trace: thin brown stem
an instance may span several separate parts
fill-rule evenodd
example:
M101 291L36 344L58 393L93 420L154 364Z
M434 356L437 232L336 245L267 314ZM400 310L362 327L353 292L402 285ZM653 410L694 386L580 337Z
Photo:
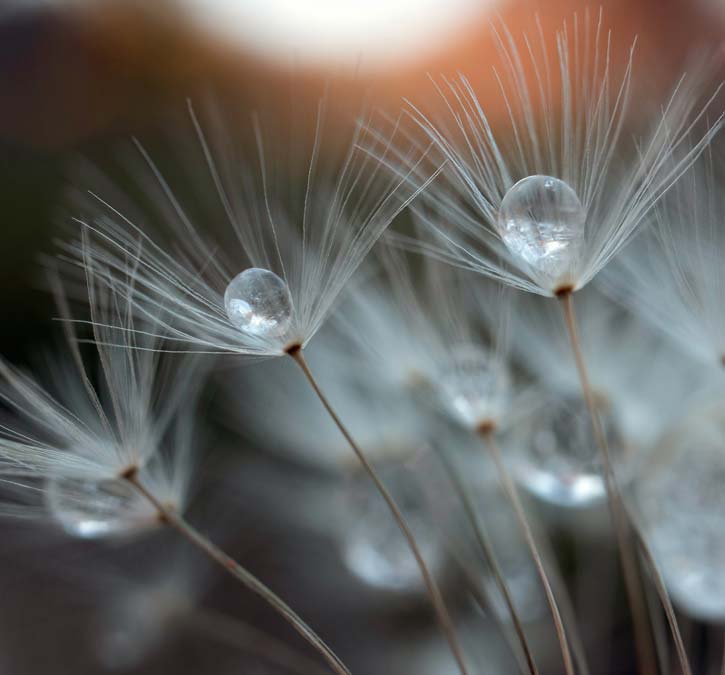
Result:
M496 465L501 484L514 512L542 583L552 616L563 659L566 675L574 675L574 667L572 658L559 608L535 540L529 524L515 484L511 478L504 462L492 428L486 427L481 429L480 433Z
M608 443L601 425L579 340L572 291L567 291L558 296L561 302L566 326L586 405L590 415L595 439L601 455L604 481L613 528L616 537L625 586L632 615L635 635L635 645L641 675L654 675L656 671L656 659L652 643L649 637L649 622L646 604L641 592L641 581L639 577L635 553L632 543L629 521L617 483L609 451Z
M332 670L338 675L350 675L350 672L326 644L290 607L253 575L209 540L192 526L172 508L162 503L139 479L137 472L131 471L122 477L130 484L154 506L165 523L176 530L190 542L244 585L263 599L297 631L302 637L320 653Z
M384 500L405 538L418 566L435 611L460 671L462 675L468 675L462 649L457 637L453 622L447 609L438 585L429 570L419 549L414 536L394 499L385 486L361 449L354 440L345 426L318 385L299 347L287 352L299 366L325 409L342 434Z
M189 629L204 635L209 639L249 653L254 654L267 661L299 675L325 675L328 671L306 656L296 651L283 642L236 618L208 609L194 611L183 623Z
M670 629L681 666L683 675L692 675L692 671L677 620L676 615L659 568L649 547L646 541L637 528L633 525L633 531L636 537L644 558L650 570L654 584L656 590L665 613L666 618Z
M526 660L526 665L530 675L538 675L538 671L531 648L526 637L522 622L512 597L485 529L473 504L469 494L452 462L441 453L439 454L440 459L458 495L474 534L478 546L488 566L493 574L495 582L504 599L514 626L515 631Z

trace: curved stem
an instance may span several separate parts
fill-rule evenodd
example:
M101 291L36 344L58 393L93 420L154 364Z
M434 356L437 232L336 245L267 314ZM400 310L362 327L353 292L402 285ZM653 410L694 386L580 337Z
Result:
M252 654L257 654L267 661L299 675L325 675L328 671L304 655L297 652L279 640L236 618L208 609L196 611L184 621L184 625L214 641L226 644L235 649L242 649Z
M457 493L474 533L477 544L486 562L493 574L495 582L504 599L513 623L519 642L524 654L528 671L533 675L538 675L538 671L531 648L526 637L521 619L513 601L510 590L502 572L484 527L474 506L469 494L452 462L439 451L438 455Z
M565 322L584 398L591 420L596 442L601 454L604 481L613 527L617 541L624 581L632 614L635 636L635 641L640 672L644 675L653 675L656 671L656 660L651 642L648 637L648 627L649 622L646 605L642 594L636 559L632 542L628 516L616 481L606 437L601 426L578 336L572 293L568 291L559 295L563 310Z
M651 572L654 584L661 603L672 635L674 640L675 646L682 669L683 675L692 675L692 671L677 620L674 608L668 595L667 589L656 561L646 541L637 528L633 525L633 531L636 537L644 558Z
M506 468L493 430L487 427L480 432L496 465L501 484L514 512L542 583L552 616L563 659L566 675L574 675L574 666L559 608L534 538L519 497L518 491Z
M439 588L428 568L419 549L414 536L394 499L380 479L377 473L338 416L318 385L302 353L302 349L298 348L288 352L301 369L326 411L346 440L387 505L392 515L404 536L421 572L422 577L439 621L449 643L453 655L462 675L468 675L462 649L457 637L452 619L449 614Z
M283 601L253 575L210 541L173 510L161 502L141 483L136 472L130 472L123 477L158 510L159 514L169 526L173 528L245 586L263 599L297 631L305 640L317 650L337 675L350 675L350 672L318 635Z

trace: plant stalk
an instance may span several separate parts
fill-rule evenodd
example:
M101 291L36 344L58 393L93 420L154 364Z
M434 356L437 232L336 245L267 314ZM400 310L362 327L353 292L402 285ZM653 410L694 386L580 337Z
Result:
M526 637L522 621L514 604L510 590L502 572L490 541L468 492L457 470L449 459L439 452L438 455L459 497L474 534L478 546L486 563L491 570L496 584L507 606L519 642L525 657L527 669L531 675L539 675L531 647Z
M492 427L486 426L479 431L496 465L501 484L514 512L542 583L552 616L564 664L566 675L574 675L575 671L572 658L559 608L534 537L530 527L515 484L511 478L504 462Z
M414 536L398 506L362 450L357 444L318 385L302 353L302 348L297 347L288 351L289 356L297 363L323 406L353 451L385 502L404 536L420 570L425 585L437 616L448 642L461 674L468 675L462 648L457 637L453 622L447 609L438 585L429 570L419 549Z
M298 632L304 639L320 653L332 670L338 675L351 675L350 672L319 636L282 600L253 575L199 532L172 508L162 503L140 480L136 471L130 471L122 477L154 506L165 523L177 531L212 560L218 564L250 590L262 598Z
M632 528L644 558L651 572L654 584L656 590L665 613L666 618L672 635L680 663L683 675L692 675L692 671L677 620L675 611L668 594L664 580L652 553L645 539L634 524Z
M601 425L579 339L571 289L557 295L561 302L565 321L585 403L589 412L596 442L601 454L604 482L614 531L616 537L625 586L632 614L639 671L643 675L654 675L656 671L656 659L651 641L648 636L649 619L645 602L641 592L641 586L628 516L615 477L607 440Z

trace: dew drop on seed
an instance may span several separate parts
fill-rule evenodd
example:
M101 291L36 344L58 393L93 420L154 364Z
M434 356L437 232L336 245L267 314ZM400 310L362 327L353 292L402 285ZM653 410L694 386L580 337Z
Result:
M528 490L543 500L560 506L583 507L602 501L606 495L606 488L601 471L600 454L596 444L590 416L584 400L578 395L553 399L531 416L515 444L518 448L515 464L517 478ZM603 401L599 407L599 418L608 443L610 454L615 466L623 460L624 444L612 411ZM623 476L621 470L617 473L621 480Z
M376 491L365 481L355 481L345 492L345 501L340 511L342 537L340 543L342 558L349 570L359 579L370 586L381 590L410 594L419 594L425 592L417 564L403 535ZM420 495L411 489L409 477L400 475L406 471L383 468L383 478L394 492L424 557L435 575L444 564L444 551L429 524L424 501Z
M443 404L456 419L465 425L473 427L490 420L496 421L501 414L509 396L510 386L508 374L503 366L485 349L472 345L460 345L452 351L451 357L439 377L439 389Z
M554 177L542 175L533 175L520 180L509 189L503 198L498 215L498 230L504 243L511 253L525 261L531 268L555 281L559 280L569 271L572 261L576 260L583 244L585 213L577 194L567 183Z
M225 306L229 320L235 327L248 334L263 338L275 338L283 336L288 330L292 321L293 306L289 289L285 281L269 270L258 268L250 268L237 275L228 285L224 297Z
M645 536L659 566L674 603L692 617L708 622L719 623L725 620L725 533L725 457L719 437L711 435L712 429L698 435L697 430L687 444L644 476L638 484L637 499ZM672 448L657 448L657 457L671 455Z
M155 525L158 521L155 510L128 485L121 481L106 481L98 482L73 479L48 479L45 489L45 502L49 513L67 533L73 536L86 539L93 539L129 533Z

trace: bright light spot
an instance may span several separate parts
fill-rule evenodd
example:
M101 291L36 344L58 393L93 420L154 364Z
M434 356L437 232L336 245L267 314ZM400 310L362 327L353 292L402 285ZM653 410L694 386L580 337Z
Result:
M500 4L500 0L243 0L178 0L193 12L193 18L241 46L268 58L305 63L335 63L358 64L367 70L392 62L419 58L424 52L444 44L485 10Z

